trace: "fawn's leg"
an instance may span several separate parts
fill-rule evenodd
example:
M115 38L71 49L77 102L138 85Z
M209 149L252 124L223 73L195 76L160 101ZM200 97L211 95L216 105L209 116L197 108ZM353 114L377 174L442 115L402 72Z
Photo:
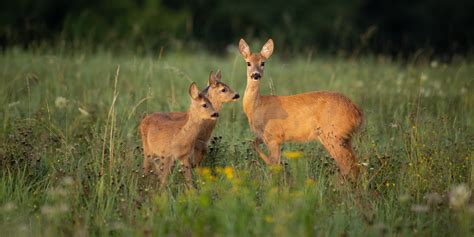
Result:
M147 134L146 126L144 126L140 125L140 131L143 149L144 156L143 167L145 176L146 175L148 175L150 171L151 166L151 162L153 162L153 158L149 148L148 145L147 138L146 134Z
M354 181L358 178L359 169L357 165L357 160L352 148L350 138L343 138L331 135L321 135L320 140L323 145L335 161L340 171L341 175L345 177L350 176Z
M264 162L268 165L272 164L272 162L270 158L259 148L259 145L263 143L263 142L260 138L256 138L252 145L253 147Z
M160 162L156 162L155 165L156 171L159 177L160 181L160 188L164 188L167 184L169 175L171 171L173 165L173 161L171 157L165 157L161 156L163 157L159 157Z
M182 172L186 181L186 184L188 188L192 188L193 187L192 180L192 174L191 163L188 157L183 157L185 158L180 159Z
M194 157L193 167L199 167L207 151L207 143L199 140L197 140L194 149Z
M150 173L151 164L152 160L152 155L145 153L144 152L144 157L143 166L144 174L147 175Z

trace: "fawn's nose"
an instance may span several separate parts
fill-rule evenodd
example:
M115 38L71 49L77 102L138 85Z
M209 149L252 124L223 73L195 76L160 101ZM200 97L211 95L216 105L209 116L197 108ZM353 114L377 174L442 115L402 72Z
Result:
M233 98L231 99L239 99L240 97L240 95L239 94L235 94Z
M214 118L218 118L219 117L219 113L216 112L212 114L211 117Z
M251 78L255 80L259 80L261 78L261 74L257 72L256 72L252 74L251 77Z

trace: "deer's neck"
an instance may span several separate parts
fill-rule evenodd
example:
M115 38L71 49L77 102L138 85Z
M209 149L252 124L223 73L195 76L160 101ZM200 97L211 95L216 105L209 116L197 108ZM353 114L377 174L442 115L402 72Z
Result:
M250 83L252 82L248 81L252 79L248 79L248 80L243 99L243 106L245 114L250 118L252 115L255 109L258 105L260 101L260 96L259 91L260 83Z
M222 103L219 98L216 97L218 96L213 96L212 94L208 94L208 98L212 104L214 108L217 112L220 112L222 107Z
M183 127L181 128L180 132L176 135L175 140L184 145L185 144L192 144L195 140L198 135L199 134L201 125L204 121L203 119L196 117L198 116L193 116L192 112L188 111L187 114L187 120Z

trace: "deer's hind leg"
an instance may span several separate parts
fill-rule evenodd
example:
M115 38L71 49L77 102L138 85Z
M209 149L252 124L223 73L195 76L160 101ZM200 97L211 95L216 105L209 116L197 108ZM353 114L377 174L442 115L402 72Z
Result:
M144 153L144 157L143 166L144 174L146 175L150 174L153 170L151 170L151 166L153 161L153 156L150 154Z
M140 124L139 128L143 149L144 156L143 165L143 170L145 175L149 174L152 168L153 159L154 157L153 153L150 148L149 143L148 145L147 135L149 128L149 124L147 119L145 118Z
M356 157L352 148L351 139L338 136L330 134L322 134L320 137L320 141L329 153L334 160L335 160L338 167L342 176L346 177L350 176L355 182L359 174L359 168L357 165L357 161Z
M256 139L252 144L253 147L258 154L264 162L268 165L272 164L272 162L270 158L261 150L259 146L264 142L259 138L256 138Z
M173 166L173 161L171 157L159 156L155 156L153 161L154 163L155 172L158 177L160 181L160 187L162 188L166 186L167 184L169 175Z

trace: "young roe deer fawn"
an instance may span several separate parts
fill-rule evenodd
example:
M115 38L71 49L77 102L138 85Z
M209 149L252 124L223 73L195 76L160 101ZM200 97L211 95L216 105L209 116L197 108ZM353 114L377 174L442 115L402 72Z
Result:
M219 69L215 74L211 71L208 82L208 85L201 93L209 99L216 111L216 112L220 113L223 103L235 101L239 99L240 95L233 90L228 86L221 82L222 75ZM199 166L202 161L204 156L207 151L208 143L215 127L217 122L216 120L205 120L202 125L194 147L194 160L192 160L192 166ZM186 120L186 112L172 112L167 114L159 113L155 114L149 119L152 120L159 121L160 120L170 118L174 120Z
M168 177L175 161L180 161L187 186L192 186L192 174L190 161L190 157L193 153L196 140L201 130L201 126L208 120L216 120L219 115L207 97L200 93L195 83L192 83L189 89L189 94L191 98L191 104L188 110L184 115L185 118L176 120L167 113L154 113L144 118L140 124L140 130L143 144L144 154L144 168L145 174L149 174L150 168L153 168L160 180L162 187L166 185Z
M247 64L247 83L243 100L243 107L251 129L256 136L253 146L261 158L268 164L280 164L280 146L286 141L303 142L314 140L319 140L336 162L341 174L345 177L350 176L355 180L359 171L356 158L352 148L351 141L352 134L363 124L363 112L351 100L339 93L326 91L317 91L288 96L263 96L259 94L260 80L263 76L265 62L272 54L274 46L272 38L266 42L260 52L252 53L247 43L242 38L239 43L239 50ZM261 143L266 143L269 153L269 158L258 148Z

